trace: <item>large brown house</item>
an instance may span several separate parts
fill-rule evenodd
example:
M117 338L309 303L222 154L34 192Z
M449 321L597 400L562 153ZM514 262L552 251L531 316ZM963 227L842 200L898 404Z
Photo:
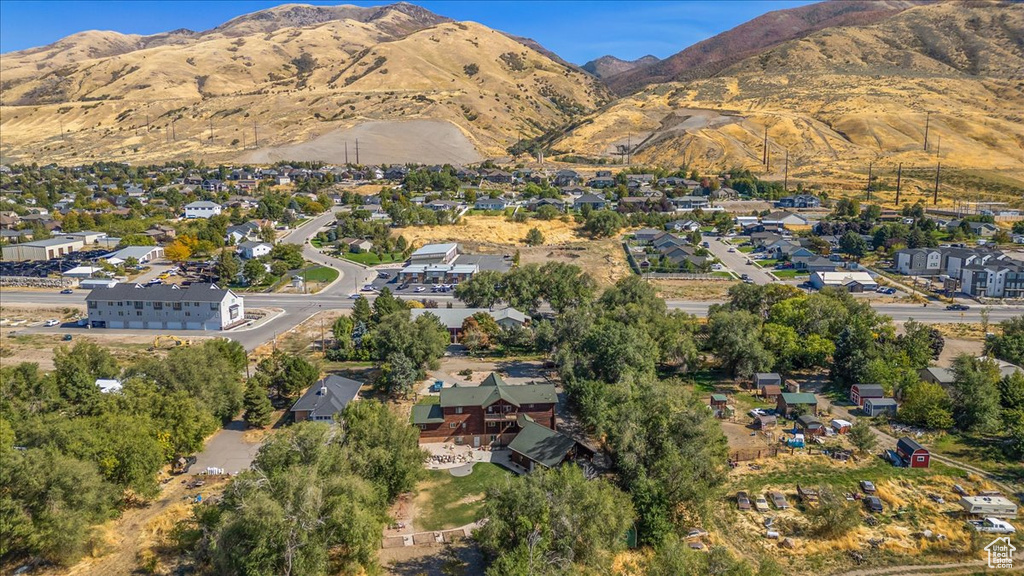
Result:
M543 384L507 385L497 374L492 373L478 386L457 386L441 389L439 404L421 404L414 406L412 412L413 422L420 430L420 443L447 442L477 446L485 445L506 446L520 433L524 422L519 415L529 416L529 421L552 430L556 430L555 409L557 399L554 384Z

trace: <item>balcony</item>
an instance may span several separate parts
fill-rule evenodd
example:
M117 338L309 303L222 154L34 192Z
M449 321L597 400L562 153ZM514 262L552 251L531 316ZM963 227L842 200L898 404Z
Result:
M518 416L518 412L494 413L486 413L485 411L484 415L485 421L491 422L492 421L515 421Z

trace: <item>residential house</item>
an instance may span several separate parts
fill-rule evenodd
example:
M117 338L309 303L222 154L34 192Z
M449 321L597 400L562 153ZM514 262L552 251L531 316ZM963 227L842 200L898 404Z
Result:
M557 393L553 384L540 384L508 385L497 373L492 373L478 386L457 386L441 388L439 404L418 404L413 407L412 416L413 424L420 429L420 443L440 442L471 445L475 447L486 446L508 446L525 427L526 421L520 420L520 415L529 416L530 421L556 431L555 407L557 403Z
M815 414L817 410L817 399L815 395L811 393L780 393L777 403L777 412L788 417L797 413L804 414Z
M120 283L111 288L99 288L93 290L86 296L88 319L92 328L183 330L225 330L245 321L243 298L236 295L230 290L220 288L213 284L193 284L186 289L172 284L146 286L130 283Z
M586 185L591 188L598 189L604 189L613 188L618 185L614 178L610 177L597 177L587 181Z
M237 245L237 252L242 259L249 260L269 255L273 248L273 245L260 241L245 241Z
M513 181L513 177L511 173L495 169L490 170L485 170L481 172L483 180L496 184L511 184Z
M977 236L984 238L991 238L998 232L999 228L993 224L985 222L969 222L968 225L972 233Z
M900 274L915 276L935 276L943 273L943 254L942 249L926 248L900 250L896 252L894 260L896 269Z
M290 410L295 422L301 422L307 420L334 423L349 403L355 400L362 385L361 382L335 375L329 375L311 385L305 392L293 405Z
M898 440L896 447L896 453L902 460L905 466L915 468L925 468L929 467L930 461L930 452L910 437L903 437Z
M708 198L701 196L678 196L669 200L678 211L688 211L698 209L705 209L710 206L710 202Z
M995 261L987 264L965 266L961 269L960 282L960 291L966 294L977 297L1000 298L1024 298L1024 262L1012 261Z
M852 402L859 406L863 406L865 400L871 398L876 399L884 397L884 390L881 385L873 384L855 384L851 386L849 395Z
M576 171L570 170L559 170L555 175L553 182L555 186L560 187L578 185L581 181L581 177Z
M785 211L777 211L769 214L761 218L761 223L766 229L776 229L781 230L787 228L810 226L810 223L808 219L800 215Z
M514 308L508 308L493 310L485 308L436 308L432 309L420 308L412 309L411 313L413 320L425 314L431 314L439 319L448 330L451 337L451 344L459 343L462 335L462 328L466 319L480 313L486 314L492 317L503 330L525 326L529 321L529 317Z
M526 209L530 211L537 211L541 206L550 205L563 212L566 210L566 202L557 198L534 198L527 201L525 205Z
M634 232L634 237L636 241L646 243L653 241L656 236L664 233L660 230L651 228L642 228Z
M664 229L675 232L691 232L700 230L701 226L700 223L692 220L676 220L666 224Z
M607 205L607 200L603 197L590 193L586 193L574 200L573 204L575 209L580 210L587 206L594 210L599 210L604 209Z
M784 197L777 202L777 206L781 208L817 208L821 207L821 200L813 195L805 194L799 194L799 195Z
M250 221L240 224L227 227L226 232L226 241L230 244L238 245L242 242L249 240L259 240L260 227L258 223Z
M459 210L462 205L455 201L441 200L434 200L424 204L424 207L436 212L447 210Z
M208 201L195 201L184 206L184 215L186 219L203 218L209 218L221 214L222 208L219 204Z
M867 416L874 417L886 413L895 416L898 409L898 405L895 399L891 398L867 398L863 404L862 409Z
M774 415L761 414L754 417L752 425L755 429L762 430L774 429L777 425L777 417Z
M504 210L508 205L508 201L501 197L497 198L483 197L476 200L473 207L477 210L495 210L493 211Z
M808 256L796 256L789 258L795 270L814 272L818 271L829 272L834 272L838 267L837 263L827 258L815 254Z

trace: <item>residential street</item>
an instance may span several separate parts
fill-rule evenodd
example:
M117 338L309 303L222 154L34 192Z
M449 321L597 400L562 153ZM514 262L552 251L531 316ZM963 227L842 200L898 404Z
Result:
M778 281L775 277L762 268L754 264L747 264L749 255L739 251L734 245L723 241L723 237L706 235L704 239L709 245L708 250L727 268L733 271L738 276L745 274L757 284L767 284ZM733 248L735 252L728 252Z

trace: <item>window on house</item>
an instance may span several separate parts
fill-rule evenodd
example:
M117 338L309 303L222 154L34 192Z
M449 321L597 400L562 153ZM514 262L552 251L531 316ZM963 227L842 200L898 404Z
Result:
M142 309L144 305L142 301L134 301L133 303L134 307L137 311Z
M161 302L154 302L153 305L153 309L156 310L162 310L163 308L163 303Z
M453 429L457 427L457 423L453 422L449 425L451 429Z
M172 306L173 310L178 311L182 310L182 306L180 302L176 302L172 304Z
M91 302L88 302L88 308L92 309L96 309L97 307L97 302L93 301L89 301Z
M489 427L493 427L497 424L494 422L488 422L487 425Z
M138 316L142 316L142 312L140 311L136 311L136 315Z
M456 407L455 409L455 413L458 414L462 414L463 412L463 408L461 407Z

